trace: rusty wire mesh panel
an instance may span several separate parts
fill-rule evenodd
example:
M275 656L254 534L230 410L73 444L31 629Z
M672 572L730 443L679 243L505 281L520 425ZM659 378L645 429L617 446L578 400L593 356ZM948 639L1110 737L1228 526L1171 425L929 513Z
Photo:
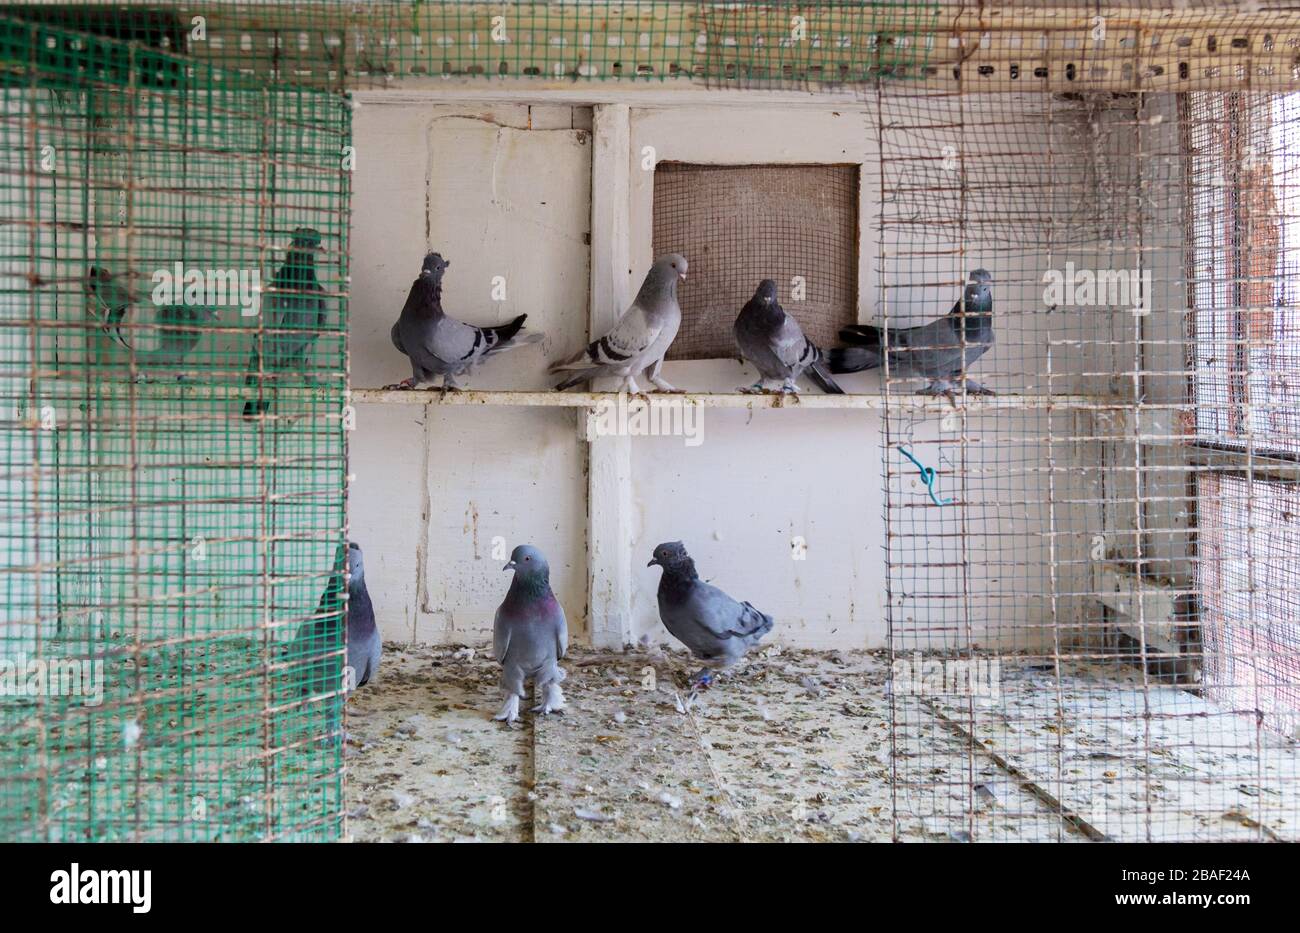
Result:
M653 254L680 252L690 260L690 284L679 291L684 321L667 359L711 359L737 356L732 327L736 316L763 279L775 279L782 307L797 318L806 336L824 347L833 343L839 328L857 320L858 165L747 165L725 166L664 162L655 167L653 217Z
M1300 751L1294 731L1298 644L1290 484L1276 485L1291 439L1295 296L1289 278L1295 263L1294 96L1202 94L1189 104L1164 97L930 96L900 92L882 94L876 119L882 139L879 320L897 328L933 322L951 307L971 269L985 267L993 275L993 345L961 374L996 389L992 400L958 394L952 409L915 396L927 379L891 372L886 378L885 460L890 642L895 662L895 827L955 839L1293 839L1300 805Z
M312 618L338 622L336 552L343 538L347 200L350 109L341 97L258 81L131 43L0 18L3 229L0 304L0 596L0 838L7 840L226 840L334 838L342 825L338 687L307 689L307 665L337 662L342 634L308 653L292 643L300 624Z
M1293 557L1300 546L1300 497L1294 484L1255 480L1228 473L1208 472L1200 476L1199 545L1202 625L1205 655L1206 695L1232 714L1258 717L1260 724L1282 735L1295 735L1300 725L1300 577Z

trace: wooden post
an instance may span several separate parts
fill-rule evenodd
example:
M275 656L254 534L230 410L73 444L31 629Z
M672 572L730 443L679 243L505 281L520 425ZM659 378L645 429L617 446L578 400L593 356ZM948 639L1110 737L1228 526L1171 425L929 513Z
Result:
M632 514L630 440L628 436L594 437L586 434L593 413L580 413L580 429L589 439L588 482L588 599L591 641L595 647L618 648L632 642L631 611L631 562ZM594 107L591 198L590 323L593 338L607 330L631 302L629 230L630 107L624 104L607 104ZM596 390L613 390L619 380L596 380Z

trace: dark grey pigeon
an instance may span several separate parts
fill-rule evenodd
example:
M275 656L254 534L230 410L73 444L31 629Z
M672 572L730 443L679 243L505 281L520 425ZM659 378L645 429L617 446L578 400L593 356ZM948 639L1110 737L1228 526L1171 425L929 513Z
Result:
M561 391L593 378L618 376L622 381L620 391L640 393L635 376L643 372L658 390L668 392L678 391L660 375L664 357L675 338L682 322L682 313L677 297L677 282L686 280L689 264L684 256L673 253L661 256L654 262L633 302L609 331L572 357L552 364L548 371L552 374L567 374L554 388Z
M687 553L682 542L669 542L657 546L647 566L659 565L663 571L658 590L658 602L661 619L669 632L708 665L692 677L692 683L707 683L711 678L709 667L726 667L740 660L774 625L773 618L763 613L747 602L738 602L719 589L699 579L694 563Z
M295 660L306 660L302 674L300 692L303 696L326 694L342 688L346 693L376 680L382 653L382 642L365 579L362 549L351 541L346 548L346 582L344 576L344 559L342 547L336 561L336 570L320 601L315 618L304 623L300 628L290 650L290 657ZM341 646L339 628L345 588L347 593L346 634L346 666L340 669L339 658L325 658L321 656Z
M494 623L494 654L502 667L501 686L504 696L503 706L494 719L511 723L519 718L519 703L524 694L525 680L532 679L537 693L542 694L542 701L531 711L545 714L565 708L565 700L559 685L567 675L558 663L567 651L567 624L564 611L552 591L549 582L549 566L543 554L536 547L521 545L515 548L504 570L515 570L509 591L496 613Z
M304 227L295 230L284 263L274 275L262 301L261 314L264 323L262 334L256 335L245 386L255 393L266 390L262 380L275 380L277 374L305 375L310 350L326 323L326 301L323 288L316 277L316 256L321 250L321 234L313 229ZM250 419L266 413L271 405L268 397L249 399L244 408L244 417Z
M951 395L957 390L964 371L984 354L994 342L991 274L983 268L972 271L962 299L957 301L947 316L919 327L887 329L890 376L922 377L930 381L922 393ZM840 330L840 338L852 346L833 348L829 355L832 373L848 373L879 368L883 365L885 336L883 329L867 325L858 325ZM965 379L966 392L973 394L995 394L974 380ZM962 341L963 328L965 333L965 351L963 362Z
M797 378L805 372L826 394L843 394L843 390L836 384L825 367L822 351L805 337L797 321L783 310L778 301L776 282L765 278L741 311L734 324L734 334L738 349L744 358L758 369L761 379L750 388L740 388L741 392L768 391L768 382L779 383L781 392L797 393Z
M217 318L215 309L181 304L165 305L158 308L154 322L146 327L136 329L129 341L121 330L128 310L134 302L130 290L108 271L100 267L91 267L87 274L86 287L92 298L91 310L108 336L125 349L136 351L136 363L141 368L147 370L180 368L201 340L206 326ZM139 346L153 344L150 349L140 350Z
M156 333L155 348L138 353L137 358L139 365L146 369L174 370L182 367L202 338L206 326L217 319L216 310L207 307L186 305L167 305L158 309L156 323L153 329Z
M461 388L456 377L466 374L486 357L514 347L541 341L544 335L538 333L520 334L527 315L520 315L507 324L491 327L480 327L464 323L447 315L441 305L442 277L450 263L434 251L425 256L420 275L413 283L404 306L390 333L393 345L410 359L413 377L385 387L389 389L410 389L441 376L443 393Z

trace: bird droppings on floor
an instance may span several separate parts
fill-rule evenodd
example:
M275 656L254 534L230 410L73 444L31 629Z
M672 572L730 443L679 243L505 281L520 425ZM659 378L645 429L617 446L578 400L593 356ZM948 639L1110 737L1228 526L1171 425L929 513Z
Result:
M1142 731L1142 694L1123 678L1101 679L1101 671L1081 664L1064 667L1059 691L1055 676L1004 662L1000 696L973 699L891 696L886 653L763 649L696 694L686 684L694 665L686 654L645 647L618 653L574 647L566 659L565 712L542 717L529 713L511 727L490 718L500 706L499 667L484 647L387 647L379 681L348 701L347 835L355 841L915 841L1144 839L1153 824L1173 831L1193 827L1203 838L1296 837L1279 815L1296 811L1299 788L1281 777L1300 773L1300 749L1281 738L1264 746L1247 734L1227 736L1223 719L1196 741L1208 704L1187 691L1156 687L1155 705L1191 718L1168 718L1148 758L1112 734L1117 725ZM1207 799L1214 767L1226 763L1253 778L1233 783L1232 800ZM1156 819L1133 808L1154 796Z

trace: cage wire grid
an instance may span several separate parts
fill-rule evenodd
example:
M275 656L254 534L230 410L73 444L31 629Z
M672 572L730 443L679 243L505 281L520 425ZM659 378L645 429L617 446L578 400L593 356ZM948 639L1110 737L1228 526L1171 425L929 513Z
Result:
M266 82L142 46L0 17L4 150L3 422L3 653L20 691L0 704L0 837L11 841L335 839L341 826L340 709L342 574L334 572L344 535L346 336L349 106L338 94ZM331 634L308 644L293 638L312 619ZM45 666L37 682L25 661Z
M888 327L920 325L945 313L975 267L993 274L995 344L966 373L1000 393L988 402L959 391L947 409L917 402L922 380L884 368L882 462L891 691L890 772L895 833L947 840L1095 840L1296 839L1300 809L1296 728L1300 635L1295 588L1300 375L1296 370L1297 97L1294 71L1275 62L1300 46L1295 14L1261 12L1240 35L1202 28L1223 5L1191 4L1125 46L1123 31L1099 52L1074 18L1027 51L1010 29L946 44L932 5L874 5L866 16L838 4L419 4L421 29L392 26L415 5L285 4L251 19L233 3L209 6L209 39L192 40L186 6L130 21L132 44L8 21L6 212L24 219L7 245L9 316L6 540L34 561L6 574L9 647L123 660L97 712L47 698L5 710L4 761L19 762L0 784L0 836L43 838L324 838L337 833L339 758L313 744L337 726L333 642L303 658L290 644L303 621L337 618L342 521L347 247L346 104L303 85L349 86L376 77L700 80L730 88L865 83L863 135L877 147L860 180L877 193L877 216L861 218L877 261L866 302ZM300 227L322 232L317 271L330 307L302 381L249 365L251 349L285 334L221 313L180 363L170 367L159 335L194 329L154 316L103 327L85 280L92 261L132 292L179 253L186 262L258 268L269 281ZM846 39L807 48L779 42L793 8L844 18ZM112 30L86 8L58 13L61 26ZM45 138L65 160L51 178L38 167ZM506 15L514 41L492 45L491 15ZM187 493L149 495L159 469ZM675 9L694 41L668 44ZM1047 272L1085 284L1049 296ZM903 686L904 676L934 670L944 683ZM1230 82L1235 90L1180 90L1179 82ZM196 797L222 814L205 822L191 816ZM882 41L886 21L919 41ZM189 198L167 184L179 158ZM42 409L77 413L41 429ZM206 567L189 556L196 537L208 544ZM271 404L250 422L240 410L252 400ZM689 46L690 65L655 57ZM168 127L181 123L187 143L168 144ZM766 38L728 45L728 30ZM1100 67L1104 89L1078 87ZM693 352L717 353L715 333ZM1105 7L1059 3L1064 13Z
M928 666L948 680L892 693L896 832L915 828L941 839L1295 839L1297 812L1296 688L1300 624L1295 602L1295 395L1296 94L990 95L921 94L881 87L873 116L880 149L879 316L891 328L926 323L953 303L968 273L981 266L993 274L995 344L966 373L1003 394L995 407L961 392L944 414L917 407L912 394L926 381L888 371L897 359L886 354L884 459L888 621L895 676ZM1050 271L1079 287L1053 293Z

